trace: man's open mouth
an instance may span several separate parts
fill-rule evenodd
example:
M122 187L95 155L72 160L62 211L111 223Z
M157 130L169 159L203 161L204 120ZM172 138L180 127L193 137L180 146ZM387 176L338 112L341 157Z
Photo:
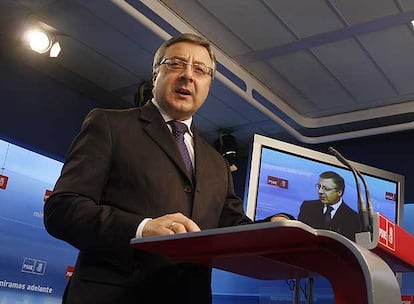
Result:
M180 88L176 90L176 92L182 95L189 95L187 96L191 95L191 91L187 89L183 88Z

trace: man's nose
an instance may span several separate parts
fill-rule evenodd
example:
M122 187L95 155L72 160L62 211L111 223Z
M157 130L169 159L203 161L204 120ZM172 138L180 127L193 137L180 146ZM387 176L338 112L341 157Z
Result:
M193 68L191 64L187 64L182 71L180 76L184 78L189 80L193 80Z

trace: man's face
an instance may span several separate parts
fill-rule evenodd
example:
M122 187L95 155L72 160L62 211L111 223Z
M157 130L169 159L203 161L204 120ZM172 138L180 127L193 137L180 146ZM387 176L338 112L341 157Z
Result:
M334 179L324 179L320 178L319 181L318 185L319 185L318 193L320 201L325 204L332 205L338 202L343 194L342 191L336 189L336 186L333 180Z
M154 87L153 91L155 99L163 110L167 112L174 120L182 120L187 119L193 115L201 106L207 98L212 78L208 75L196 75L193 71L191 66L187 65L184 70L179 71L167 69L166 65L162 64L154 70L155 74ZM202 46L188 42L178 42L168 47L163 58L170 59L176 58L191 64L197 63L204 64L209 67L214 66L206 48Z

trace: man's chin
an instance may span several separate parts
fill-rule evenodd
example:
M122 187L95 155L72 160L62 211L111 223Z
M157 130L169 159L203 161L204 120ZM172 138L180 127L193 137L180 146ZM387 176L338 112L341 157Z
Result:
M177 103L173 104L170 104L166 110L167 113L174 119L182 120L187 119L192 116L193 112L192 110L193 110L191 106L183 104Z

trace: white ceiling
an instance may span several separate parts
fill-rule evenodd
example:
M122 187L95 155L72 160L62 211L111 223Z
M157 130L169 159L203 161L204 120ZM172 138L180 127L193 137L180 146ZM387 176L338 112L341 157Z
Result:
M13 40L15 49L11 52L3 52L7 58L21 61L26 65L95 100L103 107L123 108L133 106L140 82L151 79L151 66L153 54L162 41L179 32L196 32L210 39L215 46L219 64L218 74L208 100L195 117L198 127L208 140L214 141L220 128L230 130L242 144L250 143L253 132L279 138L287 134L304 143L318 143L405 130L414 129L414 32L408 21L414 18L414 1L410 0L146 0L92 0L88 1L62 0L1 0L0 38ZM33 20L42 22L55 29L63 50L61 56L53 60L37 57L20 48L22 43L19 39L22 30ZM71 100L60 100L67 103L70 108Z

